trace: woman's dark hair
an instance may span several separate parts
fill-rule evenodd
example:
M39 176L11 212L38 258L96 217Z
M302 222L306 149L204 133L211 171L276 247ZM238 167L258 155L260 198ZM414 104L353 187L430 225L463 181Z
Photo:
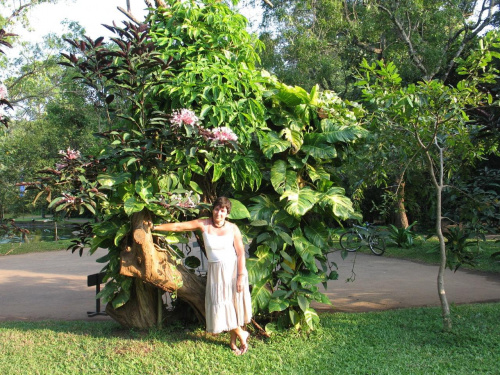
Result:
M225 207L227 209L227 213L230 214L232 205L231 206L231 202L228 198L221 196L223 197L219 197L214 201L212 209L214 210L216 207L223 208Z

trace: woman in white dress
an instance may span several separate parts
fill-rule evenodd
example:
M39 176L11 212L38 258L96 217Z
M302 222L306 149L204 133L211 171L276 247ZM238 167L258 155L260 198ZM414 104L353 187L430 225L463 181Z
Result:
M213 203L212 217L184 222L160 224L153 227L154 231L167 231L176 232L202 230L209 264L208 268L205 301L205 309L207 332L218 333L225 331L230 331L230 346L236 355L245 354L248 349L248 341L249 333L240 328L251 321L251 302L247 272L245 264L245 252L240 230L236 225L225 220L232 209L230 200L224 197L220 197ZM237 346L237 338L240 342L240 347Z

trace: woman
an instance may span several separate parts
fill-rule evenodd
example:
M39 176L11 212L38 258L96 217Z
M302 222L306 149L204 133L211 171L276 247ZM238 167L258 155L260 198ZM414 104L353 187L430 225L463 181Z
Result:
M225 331L230 331L230 347L237 356L246 353L248 349L248 341L249 333L240 327L251 321L251 303L247 271L245 265L245 252L240 230L236 225L226 220L231 210L231 201L225 197L220 197L213 203L212 217L184 222L162 224L153 226L153 231L167 231L176 232L202 230L209 265L208 266L205 305L207 332L218 333ZM240 347L237 346L237 338L240 342Z

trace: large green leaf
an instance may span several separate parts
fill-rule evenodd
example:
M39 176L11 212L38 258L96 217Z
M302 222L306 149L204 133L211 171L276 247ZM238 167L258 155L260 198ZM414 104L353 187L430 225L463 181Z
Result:
M310 134L306 134L304 138L304 143L302 147L302 151L311 156L317 159L332 159L337 157L337 152L334 146L326 142L326 139L323 135L315 133Z
M272 252L268 252L268 253L257 258L248 258L246 262L247 272L248 270L249 283L253 285L263 278L267 278L271 273L272 268L273 264L273 256Z
M326 280L326 275L324 274L318 274L313 272L307 271L301 271L293 277L293 281L295 281L299 282L302 286L304 288L312 287L317 285Z
M120 243L124 236L128 233L130 228L130 224L129 223L125 223L119 228L114 239L114 242L115 246L119 246Z
M352 201L346 196L343 188L337 187L330 187L327 192L322 193L318 203L322 207L330 207L334 215L342 219L347 219L351 218L355 214L354 209L352 205Z
M267 223L271 222L273 216L276 211L277 213L279 209L275 202L272 200L270 196L263 195L259 195L251 198L251 201L254 202L249 208L250 214L252 221L264 220Z
M257 282L252 285L251 298L252 296L252 307L254 312L259 311L263 311L267 310L271 296L271 291L268 286L269 278L263 278Z
M318 315L316 311L312 308L308 308L304 313L304 318L309 328L309 329L314 330L317 326L318 325L320 320Z
M158 180L158 184L161 192L170 192L178 187L179 183L179 179L177 175L173 173L171 173L167 175L162 175Z
M290 214L296 216L302 216L308 212L315 204L318 200L320 196L315 191L308 187L300 189L297 185L295 188L285 191L282 195L280 199L287 199L287 203L284 209Z
M288 300L283 297L285 296L275 296L276 292L274 292L269 302L269 313L282 311L288 308L290 304Z
M316 264L315 256L322 254L321 250L308 241L304 236L300 228L296 228L292 235L293 242L296 250L299 255L306 265L308 269L314 272L318 271Z
M120 223L118 222L105 221L98 223L97 223L93 225L93 232L96 236L101 237L107 237L112 236L114 237L119 228Z
M131 174L129 173L120 173L118 174L102 174L98 175L97 179L100 184L104 187L110 188L114 186L122 183L126 181L131 178Z
M282 194L284 191L296 189L298 188L297 181L297 173L291 170L287 170L287 163L283 160L278 160L271 166L271 182L273 186L277 193Z
M270 159L274 154L283 152L288 149L291 145L289 141L280 138L278 134L274 132L270 132L263 134L259 137L260 143L260 147L265 156Z
M154 194L154 186L152 182L150 180L140 177L135 183L135 190L138 195L147 203L149 200L153 198Z
M330 180L330 174L326 171L322 165L320 165L314 166L310 164L306 164L306 169L310 179L314 182L318 180Z
M310 302L309 301L306 297L302 295L298 295L297 298L297 300L298 304L302 311L306 311L309 307Z
M310 241L316 246L326 251L328 246L328 242L330 235L328 229L323 222L319 221L306 226L304 227L304 233L309 241Z
M296 86L292 87L285 84L278 85L279 91L276 95L277 99L284 103L290 107L294 107L300 104L305 103L309 103L311 99L307 91L300 87Z
M230 167L230 172L231 184L238 190L244 190L246 184L248 186L253 190L257 189L260 185L262 181L262 173L260 169L258 164L250 157L244 157L239 155L235 157L232 155L230 155L230 159L226 162Z
M292 149L292 153L294 154L298 152L301 148L304 140L303 132L299 129L286 128L281 131L280 137L281 136L285 139L290 142Z
M140 202L139 203L135 197L130 198L124 202L124 209L125 213L129 216L133 214L134 213L139 212L143 210L145 206L145 203Z
M368 131L362 127L357 125L353 125L349 126L337 123L330 119L325 119L321 121L321 128L329 143L333 143L342 142L347 143L360 138L367 136Z
M234 220L240 219L249 218L250 214L248 210L245 205L244 205L239 201L235 199L231 198L230 197L231 205L231 213L227 216L231 219L236 219Z

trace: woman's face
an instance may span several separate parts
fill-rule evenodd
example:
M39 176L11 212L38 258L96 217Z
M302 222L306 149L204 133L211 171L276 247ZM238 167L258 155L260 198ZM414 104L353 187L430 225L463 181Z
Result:
M228 214L227 209L228 208L224 207L216 206L213 211L213 217L214 221L220 222L225 220Z

